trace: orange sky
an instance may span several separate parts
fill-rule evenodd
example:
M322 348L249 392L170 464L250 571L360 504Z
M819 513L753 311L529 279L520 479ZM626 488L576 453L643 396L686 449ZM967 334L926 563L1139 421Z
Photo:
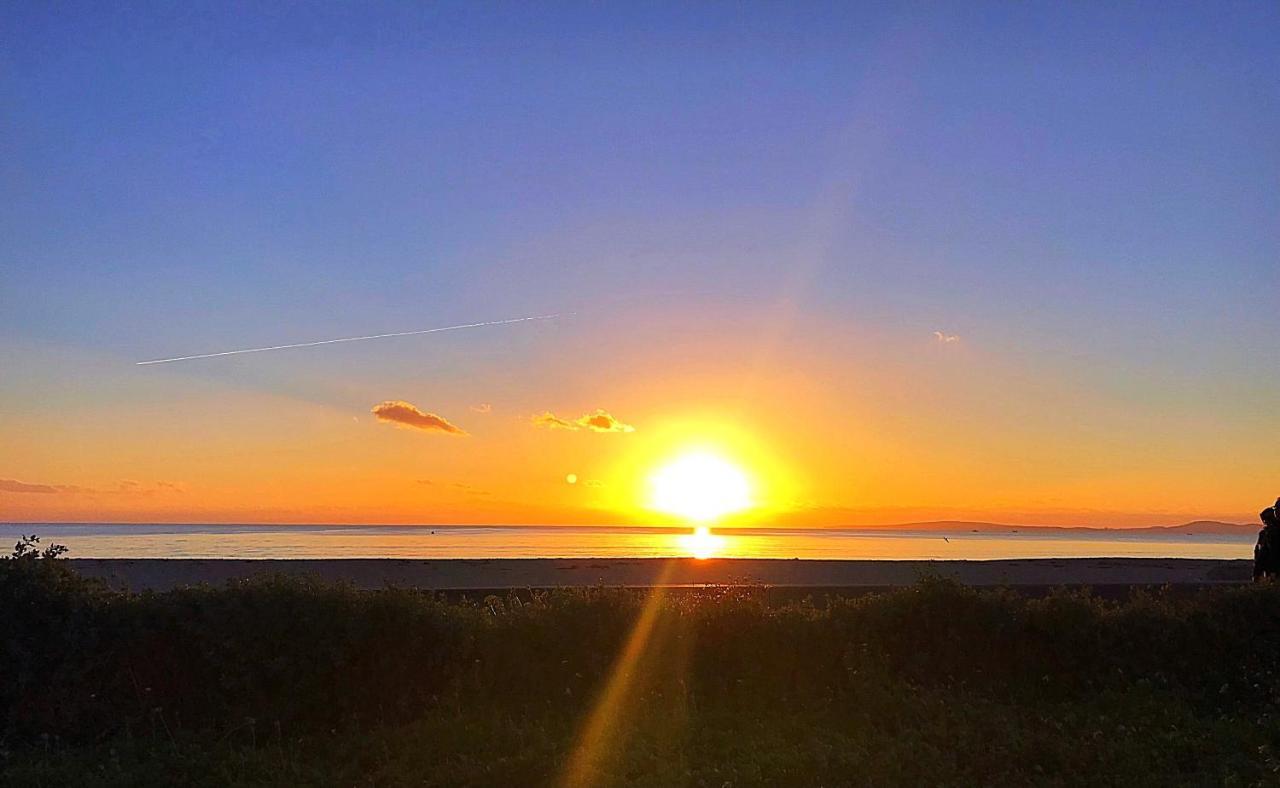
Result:
M727 521L822 526L956 519L1033 524L1148 525L1208 518L1249 521L1268 500L1277 465L1250 430L1256 416L1243 411L1226 420L1151 415L1133 396L1114 397L1073 378L1073 370L1045 371L1013 352L988 348L975 338L943 343L929 333L899 338L824 319L778 319L765 328L706 310L661 322L636 314L631 333L600 325L553 325L522 335L495 333L471 340L469 369L445 383L413 371L413 360L445 346L403 347L372 371L362 349L336 349L154 369L50 346L7 349L5 367L38 370L10 390L0 432L5 451L0 470L0 518L13 521L444 523L607 523L670 522L645 508L647 475L689 447L710 447L745 469L758 506ZM517 380L502 360L519 354L535 380ZM409 403L429 419L403 407L372 412L385 401ZM807 337L836 336L819 350ZM611 350L592 357L592 347L603 340Z

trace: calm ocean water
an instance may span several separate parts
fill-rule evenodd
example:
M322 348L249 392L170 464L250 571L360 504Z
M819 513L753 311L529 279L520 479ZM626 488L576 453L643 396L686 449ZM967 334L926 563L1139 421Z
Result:
M1016 534L986 534L958 531L786 529L713 530L711 537L692 537L690 529L602 526L388 526L302 525L47 524L2 524L0 538L13 542L22 534L38 533L45 544L56 542L69 546L71 557L94 558L510 558L547 557L663 557L699 554L729 557L835 559L978 559L1092 557L1251 558L1255 535L1251 530L1239 535L1193 535L1019 530Z

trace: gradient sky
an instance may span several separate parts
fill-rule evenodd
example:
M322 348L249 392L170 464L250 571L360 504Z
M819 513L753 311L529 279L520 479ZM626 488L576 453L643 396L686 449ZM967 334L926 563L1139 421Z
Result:
M0 20L0 520L302 522L637 522L644 475L684 445L718 445L757 478L759 521L817 525L951 518L1106 525L1166 523L1201 517L1248 520L1280 492L1280 15L1276 3L778 4L68 4L11 2ZM565 312L558 320L146 367L141 359ZM382 401L406 401L467 433L391 425L371 412ZM634 432L555 429L533 423L547 411L570 422L602 408Z

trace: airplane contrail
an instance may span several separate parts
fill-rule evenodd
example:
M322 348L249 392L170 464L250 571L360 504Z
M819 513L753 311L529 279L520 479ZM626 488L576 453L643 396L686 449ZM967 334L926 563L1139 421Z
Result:
M158 359L135 362L135 365L151 365L235 355L361 341L385 338L427 334L488 326L504 325L522 322L560 318L562 313L556 314L531 316L448 326L419 330L340 338L308 342L277 345Z

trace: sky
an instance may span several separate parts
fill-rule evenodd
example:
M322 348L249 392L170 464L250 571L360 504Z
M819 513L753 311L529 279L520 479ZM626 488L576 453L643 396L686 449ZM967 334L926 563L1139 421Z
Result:
M628 523L662 521L644 505L653 469L693 448L709 448L741 467L751 481L754 505L735 521L820 526L955 519L1041 524L1146 525L1206 518L1251 521L1280 491L1280 7L1273 3L1058 3L350 4L300 3L70 4L11 2L0 16L0 519L15 521L446 523ZM545 315L559 318L140 367L135 361Z

